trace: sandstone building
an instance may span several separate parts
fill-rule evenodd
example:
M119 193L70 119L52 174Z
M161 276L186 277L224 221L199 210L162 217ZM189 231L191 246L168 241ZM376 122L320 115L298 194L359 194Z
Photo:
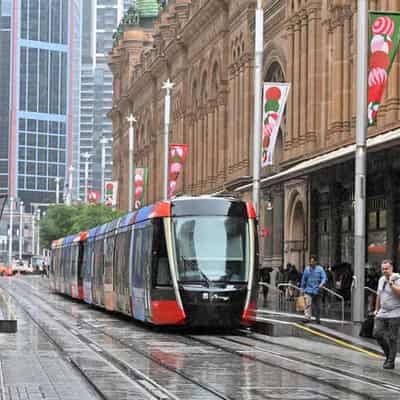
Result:
M170 143L187 143L189 150L184 172L178 183L178 192L188 194L214 193L219 191L234 192L245 198L251 198L253 91L254 27L255 0L170 0L168 5L161 13L153 28L134 24L125 24L109 58L114 80L113 108L110 114L113 122L114 176L120 183L119 206L126 209L128 201L128 126L126 118L131 111L136 118L135 165L149 167L149 183L146 204L162 198L164 93L161 86L169 77L174 83ZM264 80L291 82L291 89L274 156L276 165L262 170L262 183L260 227L268 227L269 235L261 240L264 265L277 266L290 261L301 267L305 264L310 253L317 253L324 263L334 264L353 261L353 186L356 97L357 2L353 0L264 0ZM399 127L400 107L400 65L397 57L389 78L389 82L378 118L378 126L368 130L368 263L374 263L384 256L398 259L400 255ZM370 9L399 11L399 0L370 0Z

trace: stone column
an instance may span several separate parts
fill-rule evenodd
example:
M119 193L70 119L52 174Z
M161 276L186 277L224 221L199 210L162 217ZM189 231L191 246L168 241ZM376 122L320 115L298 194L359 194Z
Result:
M274 265L276 267L283 264L283 254L284 232L284 204L283 188L279 186L275 188L272 199L273 203L273 249L272 254Z
M293 116L294 106L293 83L289 95L287 105L288 124L287 137L284 144L284 149L285 151L290 148L294 133L294 120ZM291 19L288 29L288 37L289 51L287 71L287 82L294 82L294 27L293 22Z
M351 66L350 62L351 52L350 46L351 24L351 9L345 7L344 11L345 15L344 17L343 40L344 44L343 53L343 93L342 97L343 99L342 108L343 124L345 140L349 137L351 124L350 109L351 85Z
M299 62L301 54L300 43L300 20L296 18L294 28L294 57L293 70L294 74L293 85L293 109L292 107L293 115L293 137L294 145L296 146L298 142L300 133L300 106L301 99L300 95L301 73L300 64Z
M307 101L308 116L307 121L307 142L315 140L316 130L316 118L318 110L316 106L321 101L317 97L316 88L317 80L319 80L319 76L317 74L317 63L322 61L317 59L318 49L317 50L316 37L318 28L317 27L318 14L317 9L311 9L308 18L308 86L307 90L308 94Z
M300 143L305 143L306 139L306 135L308 112L307 106L308 104L308 98L307 87L310 76L308 75L307 60L308 51L312 50L308 48L307 35L308 24L307 17L307 13L302 13L300 21L300 38L301 36L299 51L300 49L300 56L299 60L300 64L300 72L298 78L300 89L300 93L298 106L300 109L300 114L299 118L300 122Z

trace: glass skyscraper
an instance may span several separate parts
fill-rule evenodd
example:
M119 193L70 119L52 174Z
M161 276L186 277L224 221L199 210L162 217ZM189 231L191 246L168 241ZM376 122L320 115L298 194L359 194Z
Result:
M68 182L69 169L72 165L77 177L79 173L79 140L81 33L81 0L0 0L0 54L1 58L0 75L1 94L9 92L10 96L2 96L0 103L0 190L33 205L55 203L56 177L63 178L59 193Z
M88 188L101 192L101 177L102 173L101 160L101 145L100 140L104 138L109 140L105 146L106 152L105 181L112 179L112 122L108 119L107 114L112 108L112 74L107 63L107 57L113 45L112 35L124 13L135 2L131 0L85 0L83 7L83 19L85 23L82 30L82 41L81 98L80 151L81 155L80 176L80 198L84 201L85 173L85 164L86 160L82 155L87 152L91 155L89 159L89 171Z

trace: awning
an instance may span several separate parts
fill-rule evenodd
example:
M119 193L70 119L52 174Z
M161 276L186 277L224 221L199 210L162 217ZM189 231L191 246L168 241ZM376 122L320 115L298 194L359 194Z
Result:
M313 158L300 162L284 171L278 173L261 179L261 184L270 183L277 181L281 181L301 176L327 166L334 165L345 161L351 159L355 156L356 145L352 144ZM376 151L389 146L393 141L400 140L400 128L392 131L367 139L367 147L369 150ZM236 188L235 191L242 191L251 188L253 184L249 184Z

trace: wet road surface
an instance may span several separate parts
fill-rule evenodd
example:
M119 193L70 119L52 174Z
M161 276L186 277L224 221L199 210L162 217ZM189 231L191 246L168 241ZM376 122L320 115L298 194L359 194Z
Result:
M3 376L4 399L90 399L101 398L117 400L122 399L295 399L321 400L330 399L400 399L400 374L396 371L382 371L382 361L357 352L314 340L291 337L275 338L253 333L238 333L234 335L199 335L174 333L156 330L50 292L47 279L39 277L0 278L0 286L14 297L19 329L17 334L0 334L0 359Z

